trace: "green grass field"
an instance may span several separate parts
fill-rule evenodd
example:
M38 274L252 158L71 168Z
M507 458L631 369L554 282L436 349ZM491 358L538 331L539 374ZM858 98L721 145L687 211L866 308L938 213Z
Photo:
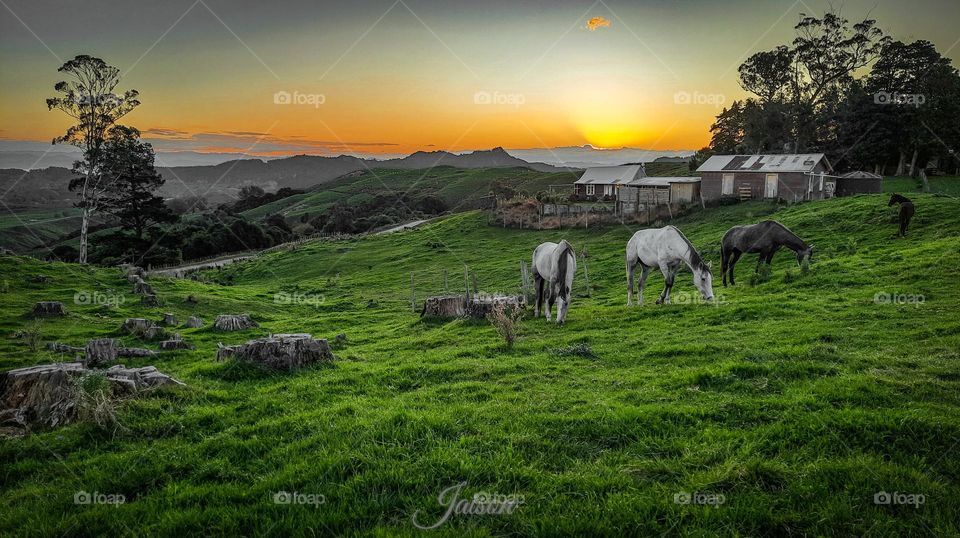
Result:
M18 252L39 249L68 233L78 230L80 226L79 209L64 209L36 210L19 211L15 213L8 212L4 215L0 215L0 245Z
M491 228L479 212L451 216L411 232L340 242L316 242L207 274L211 283L153 278L163 308L140 308L120 272L2 256L0 331L9 335L29 324L24 315L38 299L63 300L70 315L43 323L45 339L78 344L93 336L114 335L125 316L199 315L209 323L216 314L250 312L262 327L241 333L217 333L208 328L179 330L198 349L164 354L159 360L124 360L127 365L154 364L190 386L126 402L119 411L124 430L113 434L86 423L1 441L0 536L182 535L415 535L412 514L425 523L441 519L440 491L465 481L462 498L482 492L523 495L524 502L511 514L454 515L432 535L751 536L955 536L960 534L960 286L960 200L941 196L915 194L918 211L907 239L895 239L895 212L880 193L779 208L760 202L710 209L674 221L716 267L719 239L729 226L774 217L817 246L815 261L804 275L789 252L777 256L770 281L749 285L755 259L746 255L739 265L737 288L716 287L717 305L699 304L687 270L676 281L673 306L653 305L664 281L657 272L650 277L643 307L626 308L623 247L633 231L622 227L544 232ZM411 272L421 295L441 291L445 271L455 292L468 265L485 291L516 291L520 264L540 241L562 237L589 250L590 297L580 271L566 327L525 318L517 344L509 350L487 322L422 320L410 310ZM349 339L334 365L281 374L214 360L217 345L280 332L307 332L329 338L344 332ZM60 359L50 351L32 352L14 338L0 339L0 366L3 370ZM78 491L125 495L122 505L76 505ZM320 505L274 504L272 495L282 491L325 496ZM922 505L874 504L881 491L923 495ZM120 307L74 304L76 293L126 298ZM724 500L714 506L676 503L685 491ZM39 272L53 277L49 284L27 282ZM278 292L296 298L291 305L276 302ZM576 344L586 344L593 354L575 354Z

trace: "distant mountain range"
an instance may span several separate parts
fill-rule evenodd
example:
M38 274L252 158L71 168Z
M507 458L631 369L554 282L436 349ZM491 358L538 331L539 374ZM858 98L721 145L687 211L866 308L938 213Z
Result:
M533 163L511 156L500 147L489 150L458 154L443 151L417 152L405 157L385 160L367 159L350 156L325 157L304 155L265 161L258 159L238 159L210 166L157 167L166 180L161 192L167 198L196 195L217 203L234 199L241 186L256 185L267 191L275 191L281 188L307 189L359 170L383 168L400 169L427 169L438 166L449 166L457 168L496 168L523 167L544 172L560 172L570 170L541 163ZM72 173L65 167L52 167L46 169L26 171L14 169L0 170L0 196L9 207L68 207L76 198L66 188Z

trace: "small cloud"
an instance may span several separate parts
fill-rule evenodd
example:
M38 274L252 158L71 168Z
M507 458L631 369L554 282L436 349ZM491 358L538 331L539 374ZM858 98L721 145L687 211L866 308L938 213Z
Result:
M142 131L142 134L152 135L156 136L165 137L183 137L189 134L187 132L179 130L167 128L150 128Z
M593 31L603 27L611 27L611 22L607 19L600 16L596 16L588 20L586 24L586 29Z

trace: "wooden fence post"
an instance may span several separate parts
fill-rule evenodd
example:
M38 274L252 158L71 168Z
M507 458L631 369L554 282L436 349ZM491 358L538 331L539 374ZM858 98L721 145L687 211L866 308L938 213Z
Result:
M412 312L416 312L416 298L414 272L411 272L411 308Z

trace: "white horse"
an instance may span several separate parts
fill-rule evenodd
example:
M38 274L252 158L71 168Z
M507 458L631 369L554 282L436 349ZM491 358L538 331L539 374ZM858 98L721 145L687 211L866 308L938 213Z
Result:
M557 312L557 324L563 324L565 320L570 301L573 280L576 270L576 259L573 248L566 240L562 240L559 244L551 242L542 243L535 249L532 259L532 264L535 281L536 291L535 318L539 316L541 304L546 299L545 318L550 321L551 317L550 310L554 303L559 301Z
M633 292L634 274L637 264L643 269L639 279L639 289L636 303L642 306L645 281L652 267L659 267L664 276L666 285L656 304L670 304L670 292L681 263L686 263L694 275L694 282L705 300L712 300L714 296L712 288L712 275L709 264L704 262L687 238L673 225L657 229L646 229L636 232L629 241L626 248L626 270L628 282L627 306L631 305Z

